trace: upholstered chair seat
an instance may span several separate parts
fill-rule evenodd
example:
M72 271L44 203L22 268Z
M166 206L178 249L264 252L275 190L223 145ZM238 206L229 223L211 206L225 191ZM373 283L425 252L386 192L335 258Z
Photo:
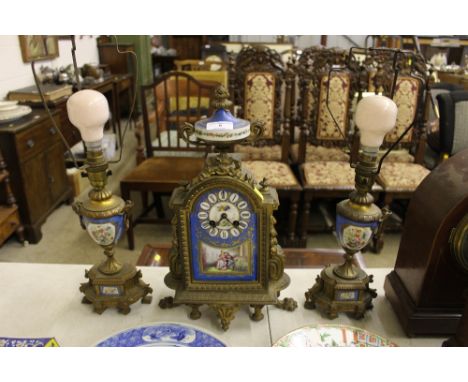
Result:
M409 153L408 150L402 149L400 150L392 150L387 156L384 161L386 163L400 162L401 163L413 163L415 160L414 156ZM386 151L382 149L379 153L379 159L384 155Z
M276 145L260 147L251 146L243 145L236 145L234 148L234 152L239 153L242 160L254 160L277 161L281 161L281 156L282 154L280 145Z
M276 187L298 187L299 183L291 169L287 163L275 161L243 161L242 166L246 169L251 172L255 180L259 182L266 178L267 180L267 184Z
M303 177L306 187L310 189L328 190L353 190L355 182L355 171L348 162L340 161L317 161L304 163L301 167L303 173ZM373 190L381 190L380 185L374 185Z
M317 146L307 143L306 148L305 162L320 161L342 161L349 162L350 156L340 148L336 147L331 147ZM299 144L293 144L291 147L291 156L294 164L299 161Z
M413 192L430 172L430 171L421 165L413 163L387 162L385 161L382 166L380 173L378 177L378 181L384 188L388 192Z

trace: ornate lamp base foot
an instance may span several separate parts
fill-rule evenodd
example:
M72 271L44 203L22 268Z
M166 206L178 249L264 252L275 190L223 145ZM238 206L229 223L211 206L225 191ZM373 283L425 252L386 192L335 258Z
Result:
M354 318L359 319L363 318L366 310L373 308L372 301L377 295L374 289L369 288L369 284L373 281L372 275L368 276L363 270L357 268L357 276L353 279L345 279L340 277L333 271L335 266L327 266L316 279L316 284L305 293L306 300L304 306L307 309L317 309L330 319L337 318L339 313L343 312L351 314Z
M81 284L80 291L85 295L81 302L87 304L92 304L96 313L101 314L108 308L117 308L120 313L127 314L130 312L130 305L141 299L142 303L149 304L152 299L148 294L152 293L152 288L141 280L142 274L132 265L125 263L120 271L112 275L104 274L99 270L99 266L95 266L88 271L85 271L85 276L89 281Z

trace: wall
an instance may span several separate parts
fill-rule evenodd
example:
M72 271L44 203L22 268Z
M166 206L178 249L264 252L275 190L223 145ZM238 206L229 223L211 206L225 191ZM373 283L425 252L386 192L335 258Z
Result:
M30 63L23 63L21 53L18 36L16 35L0 35L0 56L2 59L0 62L0 100L4 98L10 90L26 87L34 84L34 80L31 69ZM76 54L78 67L86 63L99 63L96 39L98 36L76 36ZM58 68L72 63L71 50L71 41L67 40L59 40L59 57L50 61L41 61L36 64L37 72L42 65L50 66L54 68Z
M230 41L243 42L259 42L272 43L276 42L276 36L272 35L230 35ZM307 47L318 45L320 44L320 35L302 35L298 36L291 36L291 42L295 43L299 49L303 49ZM341 35L328 35L327 47L339 47L345 49L349 49L352 45L346 38ZM348 35L358 46L364 46L366 35Z

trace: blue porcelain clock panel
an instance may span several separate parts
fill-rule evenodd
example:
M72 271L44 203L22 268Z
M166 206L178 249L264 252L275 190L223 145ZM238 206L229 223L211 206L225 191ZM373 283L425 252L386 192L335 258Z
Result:
M257 279L258 253L257 221L258 217L247 196L237 190L219 187L208 190L199 196L190 215L191 249L192 253L191 257L194 281L253 281Z

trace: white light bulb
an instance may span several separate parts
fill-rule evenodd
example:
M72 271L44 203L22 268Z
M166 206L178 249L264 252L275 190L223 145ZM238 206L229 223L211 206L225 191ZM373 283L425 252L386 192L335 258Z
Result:
M109 118L109 106L107 100L103 94L94 90L87 89L85 90L81 90L71 95L67 102L67 107L68 117L72 124L79 129L83 141L88 142L94 142L102 140L104 126Z
M394 101L387 97L379 95L372 95L364 98L359 102L356 108L355 118L356 124L360 131L360 141L362 146L377 148L381 147L385 135L393 129L396 123L398 109Z

